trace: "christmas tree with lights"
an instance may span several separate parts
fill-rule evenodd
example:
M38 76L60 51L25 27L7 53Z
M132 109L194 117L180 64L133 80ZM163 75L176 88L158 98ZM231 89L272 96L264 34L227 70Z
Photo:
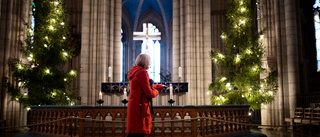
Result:
M245 104L250 105L250 110L261 109L261 104L266 104L273 101L275 92L277 91L277 72L274 71L269 73L268 77L262 79L260 76L261 73L267 73L262 66L261 58L263 57L264 51L262 44L263 37L262 32L258 33L252 31L252 23L251 0L232 0L229 5L229 9L227 13L227 18L229 23L229 27L222 31L221 38L223 42L225 51L213 51L211 55L215 68L215 80L210 85L208 89L212 91L211 101L213 105L232 104Z
M22 58L18 59L13 59L10 63L10 67L13 72L14 79L7 84L9 93L14 101L21 103L25 107L32 105L74 105L76 96L75 91L68 88L73 79L75 78L78 71L76 70L67 70L63 67L67 61L72 58L74 49L72 39L67 26L64 21L65 17L64 0L34 0L32 7L33 14L32 19L36 24L26 24L28 29L27 32L27 39L21 43Z

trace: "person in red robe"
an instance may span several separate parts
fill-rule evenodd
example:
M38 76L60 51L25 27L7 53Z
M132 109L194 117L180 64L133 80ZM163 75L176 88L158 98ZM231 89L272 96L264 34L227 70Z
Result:
M127 124L126 133L128 133L128 137L142 137L145 135L150 135L152 126L152 120L150 111L151 99L157 97L159 93L157 92L163 90L164 86L160 84L156 84L151 87L149 81L149 76L147 71L150 65L150 56L146 54L139 54L136 59L135 63L136 65L130 71L128 75L130 90L129 100L127 112Z

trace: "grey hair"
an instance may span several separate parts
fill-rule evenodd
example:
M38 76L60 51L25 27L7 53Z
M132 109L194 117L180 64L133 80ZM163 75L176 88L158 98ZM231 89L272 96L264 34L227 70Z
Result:
M145 68L147 65L147 68L149 64L150 66L150 56L147 54L139 54L136 59L135 62L136 65L139 65Z

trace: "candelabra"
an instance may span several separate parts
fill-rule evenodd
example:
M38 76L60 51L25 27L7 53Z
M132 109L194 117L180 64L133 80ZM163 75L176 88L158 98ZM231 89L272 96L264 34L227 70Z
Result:
M124 116L125 118L126 106L127 102L128 104L128 100L127 99L123 99L121 102L123 103L124 107ZM125 133L126 134L124 131L124 137L125 137Z
M170 103L171 107L171 119L172 121L173 115L172 108L172 104L176 101L172 99L171 99L167 102ZM171 121L171 136L172 137L173 131L173 125Z
M102 105L104 101L105 100L100 99L96 102L101 106L102 106Z

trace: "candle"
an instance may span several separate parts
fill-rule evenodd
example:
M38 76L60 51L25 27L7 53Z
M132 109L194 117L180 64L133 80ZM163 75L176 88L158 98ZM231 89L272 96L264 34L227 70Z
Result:
M100 90L99 95L99 99L102 99L102 92Z
M170 84L170 99L173 99L173 93L172 88L172 84Z
M123 97L126 101L127 99L127 92L125 87L124 89L124 93Z
M182 68L180 66L178 69L178 75L180 79L182 76Z
M108 68L108 77L111 78L112 76L112 69L110 65Z

